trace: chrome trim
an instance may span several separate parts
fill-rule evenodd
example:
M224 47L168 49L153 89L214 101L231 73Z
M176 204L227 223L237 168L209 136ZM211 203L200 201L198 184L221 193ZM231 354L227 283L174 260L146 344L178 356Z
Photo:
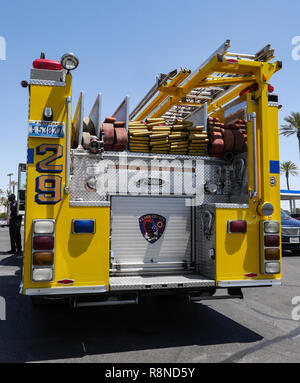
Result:
M110 202L108 201L78 201L72 200L74 201L70 201L69 205L72 206L110 206Z
M55 249L56 227L56 220L43 218L39 219L38 218L33 220L32 219L31 231L32 229L31 248L31 281L34 283L52 282L54 280L55 276L55 267L54 269L55 261ZM52 252L53 254L53 265L43 266L39 266L33 265L33 254L37 252ZM50 236L54 238L54 245L53 249L47 250L39 250L41 249L35 250L33 247L33 242L35 237L39 237L42 236ZM34 230L34 223L38 221L50 221L54 223L54 228L53 233L35 233ZM36 268L40 269L42 268L49 269L51 268L53 273L52 278L51 280L44 280L42 281L38 280L38 281L33 279L33 272Z
M100 293L107 292L108 290L106 285L101 285L97 286L67 286L63 287L41 288L33 288L25 289L25 295L63 295L73 294L94 293Z
M80 102L79 127L79 133L78 144L78 148L82 149L82 144L83 128L84 110L84 95L83 91L81 92L80 93Z
M270 286L279 285L283 284L281 279L266 279L260 280L256 279L250 280L252 279L248 279L246 280L240 280L222 281L218 281L217 284L218 287L241 287L262 286Z
M226 202L224 203L206 203L205 206L209 207L211 206L217 209L247 209L249 208L249 204L238 203L234 203Z

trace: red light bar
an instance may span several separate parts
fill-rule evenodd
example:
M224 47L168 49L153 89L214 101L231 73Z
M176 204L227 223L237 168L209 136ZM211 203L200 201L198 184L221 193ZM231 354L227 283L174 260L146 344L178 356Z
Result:
M238 220L236 221L228 221L228 232L231 233L246 233L247 231L247 222L245 221Z
M242 90L239 94L239 96L241 96L247 93L252 92L258 90L258 83L256 82L247 87Z
M50 250L54 248L54 237L52 236L37 236L33 238L33 249L36 250Z
M33 61L33 66L36 70L37 69L56 70L58 70L56 71L62 70L62 66L60 62L55 60L41 59L35 59L37 60Z
M264 238L264 246L269 247L278 247L280 242L280 236L278 235L265 235Z
M236 59L225 59L226 62L231 63L238 63L238 60Z

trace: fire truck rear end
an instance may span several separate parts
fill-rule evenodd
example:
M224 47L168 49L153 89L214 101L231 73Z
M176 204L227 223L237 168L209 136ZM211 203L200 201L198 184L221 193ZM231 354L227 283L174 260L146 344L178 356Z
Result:
M29 81L22 84L29 87L29 108L24 260L21 293L32 297L33 301L65 298L75 306L104 305L137 303L142 296L162 294L178 295L190 301L219 298L242 298L242 288L281 285L280 210L278 122L278 98L269 80L282 66L280 61L273 62L274 50L267 46L255 54L231 53L228 39L193 72L187 69L174 70L158 76L154 85L136 107L130 112L128 95L111 116L102 118L102 95L98 94L90 112L85 114L83 91L72 113L72 70L78 66L78 59L72 54L65 54L60 61L45 59L44 55L33 62Z

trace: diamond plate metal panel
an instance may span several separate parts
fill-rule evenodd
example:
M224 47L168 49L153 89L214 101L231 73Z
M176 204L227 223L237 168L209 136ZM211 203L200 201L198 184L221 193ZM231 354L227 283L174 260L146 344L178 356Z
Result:
M247 153L235 157L236 162L243 160L246 164L242 179L237 176L237 172L233 165L219 159L207 157L164 155L154 155L146 153L136 154L123 152L119 153L105 152L102 160L99 155L92 155L88 153L72 150L72 175L70 185L70 205L87 206L100 206L109 204L110 196L116 195L147 196L178 196L195 197L189 203L194 206L199 206L203 204L220 203L235 203L239 204L248 203L248 184ZM210 194L204 191L205 182L217 184L217 194Z
M44 86L61 87L65 87L67 83L60 81L43 80L31 79L29 82L30 85L39 85Z
M248 153L243 153L235 156L231 167L229 175L230 179L229 194L229 198L228 202L240 204L248 204Z
M154 290L168 288L178 288L201 287L206 287L215 286L215 280L212 280L201 275L191 274L182 275L158 276L155 277L151 276L136 276L126 277L122 276L110 277L110 291L135 290Z
M113 195L168 196L178 196L195 197L195 203L198 205L202 204L204 199L204 189L206 165L202 158L198 157L182 156L138 156L126 155L122 153L119 155L105 154L102 159L98 156L90 155L86 153L72 153L72 175L70 185L70 200L72 204L87 202L99 203L100 206L103 201L109 201L109 197Z

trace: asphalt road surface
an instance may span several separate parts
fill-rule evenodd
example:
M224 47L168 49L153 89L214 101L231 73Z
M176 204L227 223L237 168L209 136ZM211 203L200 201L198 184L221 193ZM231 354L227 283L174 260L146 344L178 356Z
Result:
M52 362L161 363L268 362L278 363L291 362L300 362L300 320L296 320L300 312L292 301L293 297L300 296L300 256L285 255L283 259L284 286L244 289L244 300L221 300L187 304L169 301L164 298L156 299L148 305L109 307L70 308L64 305L55 305L33 308L28 297L19 295L19 286L21 275L22 259L4 253L9 247L8 228L0 228L0 297L4 297L6 304L6 320L0 320L0 362ZM293 308L296 318L292 318Z

